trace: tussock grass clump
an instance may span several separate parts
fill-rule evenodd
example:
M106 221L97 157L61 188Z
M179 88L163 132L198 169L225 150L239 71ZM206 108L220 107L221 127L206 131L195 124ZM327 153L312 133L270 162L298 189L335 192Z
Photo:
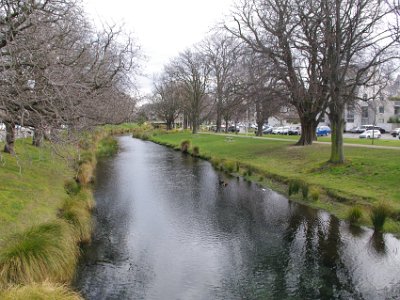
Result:
M94 166L90 163L85 163L81 165L80 166L78 170L77 179L80 184L84 186L94 181Z
M3 288L11 284L26 284L48 280L56 282L69 282L73 276L79 251L76 240L70 225L60 220L51 223L47 223L32 227L24 232L19 232L10 236L3 241L0 246L0 287Z
M210 161L214 168L219 169L222 163L222 160L218 158L214 157L210 159Z
M100 140L100 141L98 144L96 154L97 157L108 157L114 155L118 150L118 143L112 136L108 136L104 138Z
M225 172L232 173L236 170L236 162L234 161L229 160L225 160L224 162L223 160L223 168Z
M69 289L63 285L46 282L38 284L37 283L23 286L17 286L11 287L4 291L0 293L0 299L7 300L24 300L28 299L47 300L83 300L83 298L77 293Z
M198 157L200 154L199 146L193 146L192 153L193 156Z
M289 196L296 194L300 191L302 183L298 180L290 180L289 183L288 192Z
M296 194L298 194L301 190L301 192L303 199L303 200L307 200L309 195L309 187L304 181L297 179L291 179L293 180L289 180L289 184L288 191L289 196Z
M362 217L363 213L362 214L362 209L358 206L353 206L348 210L346 218L351 224L357 223Z
M382 201L381 201L371 209L371 213L370 217L375 230L380 231L383 227L387 218L390 214L391 210L390 206L386 203Z
M186 140L182 141L180 145L180 149L182 153L188 153L188 152L190 148L191 143L190 140Z
M314 187L310 189L310 196L311 200L315 202L316 201L318 201L320 196L320 192L319 189L318 189Z
M71 179L65 181L64 186L66 193L71 196L77 195L80 192L81 188L81 187L75 180Z
M90 205L83 200L78 197L72 197L74 198L67 199L64 204L60 211L59 216L70 224L71 224L74 230L75 230L75 234L78 238L79 242L86 243L90 242L92 229L91 209Z
M303 200L307 200L308 199L309 191L309 186L307 184L303 183L301 187L302 194Z

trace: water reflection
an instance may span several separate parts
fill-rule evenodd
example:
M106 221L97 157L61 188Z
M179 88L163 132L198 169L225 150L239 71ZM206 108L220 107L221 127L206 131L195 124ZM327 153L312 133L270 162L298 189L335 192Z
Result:
M328 214L289 202L281 195L240 179L230 178L213 170L209 163L189 157L154 144L123 137L120 141L122 149L118 157L99 166L95 193L97 204L95 216L96 227L93 244L87 248L75 283L87 299L362 299L396 299L399 295L399 241L389 235L377 235L366 229L355 229ZM220 184L221 180L228 182L226 186Z

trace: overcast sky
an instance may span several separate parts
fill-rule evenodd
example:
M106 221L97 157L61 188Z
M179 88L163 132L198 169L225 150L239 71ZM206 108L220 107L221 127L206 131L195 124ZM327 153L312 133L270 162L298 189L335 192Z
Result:
M144 66L143 71L148 75L148 79L143 78L140 81L142 93L150 92L152 85L151 80L153 73L158 73L162 71L164 65L172 58L176 56L182 51L203 39L211 27L224 18L229 12L234 0L110 0L84 0L86 8L91 18L125 25L128 32L133 32L148 59Z

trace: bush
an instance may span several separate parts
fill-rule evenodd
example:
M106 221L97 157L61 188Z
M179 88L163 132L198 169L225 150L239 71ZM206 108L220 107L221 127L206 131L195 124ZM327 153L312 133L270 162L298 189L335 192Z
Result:
M66 193L71 196L77 195L80 191L81 187L75 180L71 179L65 181L64 186Z
M10 236L1 244L0 251L0 287L4 288L8 285L13 284L27 284L35 282L41 282L47 280L63 282L68 282L71 280L75 270L79 249L70 225L60 220L56 222L48 223L33 227L23 232L17 233Z
M186 153L188 153L190 146L191 142L189 140L185 140L181 142L180 148L181 152Z
M387 217L390 215L391 210L388 204L384 202L380 202L372 208L371 213L371 220L375 229L375 230L380 231L383 227Z
M0 293L0 299L7 300L24 300L28 299L49 300L83 300L83 298L77 293L69 289L65 286L57 284L53 284L48 282L38 284L37 283L24 286L19 286L11 287L4 291Z
M362 217L362 210L360 207L356 206L352 207L351 207L347 213L346 219L351 223L353 224L358 222Z

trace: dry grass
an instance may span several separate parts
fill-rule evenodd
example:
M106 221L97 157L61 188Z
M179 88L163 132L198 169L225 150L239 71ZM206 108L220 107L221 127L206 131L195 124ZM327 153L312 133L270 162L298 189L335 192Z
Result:
M70 225L63 221L59 220L51 223L47 223L35 226L23 232L19 232L10 236L1 244L0 251L0 286L3 288L11 284L26 284L48 280L55 282L69 282L73 276L79 252L78 244L73 231Z
M83 298L77 293L65 287L67 286L46 282L39 284L32 284L24 286L13 286L2 292L0 292L0 299L7 300L25 300L29 299L46 300L83 300Z

